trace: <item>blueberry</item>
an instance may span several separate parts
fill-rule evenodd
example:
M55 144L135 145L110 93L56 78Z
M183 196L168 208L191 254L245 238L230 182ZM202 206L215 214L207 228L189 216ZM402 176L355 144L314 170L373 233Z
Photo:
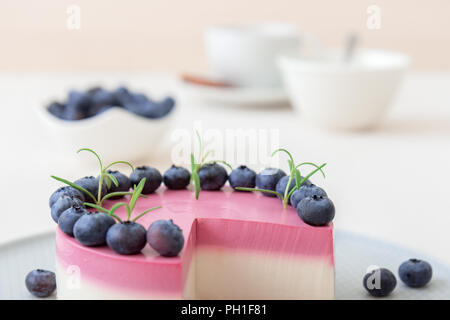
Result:
M163 177L163 181L165 185L168 189L175 190L180 190L184 189L189 185L190 181L191 174L190 173L187 169L177 166L173 165L164 173Z
M92 109L97 110L102 107L107 106L115 106L119 105L119 103L115 96L113 92L106 90L102 88L98 88L93 91L88 92L88 95L90 92L90 96L92 107Z
M60 216L58 220L58 225L61 230L62 231L66 234L72 237L74 236L73 231L74 224L76 223L81 216L88 213L88 212L83 206L76 204L73 205L73 206L65 210Z
M63 195L52 205L51 210L51 215L54 221L57 223L59 218L64 211L70 208L75 205L83 206L83 202L82 202L77 198L70 197L70 196Z
M89 213L82 215L77 221L74 226L73 231L75 238L82 244L86 246L100 246L106 244L106 234L108 230L111 226L115 224L115 220L110 216L102 212L89 212Z
M274 168L266 168L256 175L255 184L256 182L256 188L270 190L274 191L276 190L276 186L278 182L282 177L286 176L286 174L283 170ZM275 195L270 193L263 193L265 192L261 193L265 196L271 197L275 197Z
M26 287L31 294L37 297L41 297L41 298L50 296L55 291L56 287L56 280L55 273L45 270L40 269L36 269L28 273L25 280Z
M230 174L229 177L229 182L232 188L234 189L237 187L242 187L253 188L255 187L256 173L245 165L241 165L233 170Z
M333 202L327 197L314 195L311 197L307 197L301 200L297 207L297 212L300 218L306 223L310 225L317 226L322 226L326 225L332 221L335 215L335 208Z
M224 185L228 179L228 175L224 167L217 163L213 163L211 164L207 164L201 167L199 171L198 170L198 174L200 181L200 186L202 190L206 190L213 191L220 190Z
M393 273L387 269L383 268L379 268L374 270L373 270L365 275L363 279L363 285L366 290L373 296L378 297L384 297L388 295L395 289L397 281Z
M290 197L290 201L293 207L296 208L298 204L302 200L307 197L311 197L315 195L318 196L326 197L327 195L325 191L323 189L312 184L308 185L302 184L299 190L294 191Z
M48 112L54 116L60 119L65 119L65 105L58 102L52 102L47 108Z
M149 194L155 192L162 183L162 177L160 173L157 169L147 166L136 167L130 176L130 180L132 187L137 186L142 179L146 177L146 181L144 187L142 191L143 194Z
M276 191L281 194L284 195L290 177L289 176L285 176L281 178L276 185ZM296 185L296 179L294 178L292 178L288 192L292 190ZM302 186L307 186L311 185L311 182L309 180L305 180L307 181L303 182ZM303 177L301 177L302 179L303 181Z
M161 256L170 257L177 256L182 249L184 244L184 238L181 230L178 226L174 224L172 220L157 220L151 224L147 232L147 240L151 247L158 252Z
M171 112L175 105L175 101L174 99L170 97L166 97L166 98L159 102L151 102L147 105L144 116L148 117L149 118L161 118L165 116Z
M133 96L132 95L127 88L123 87L120 87L113 91L113 95L119 106L126 107L124 106L129 105L133 104L134 100Z
M80 120L85 118L88 116L89 110L91 103L89 96L85 93L75 90L69 91L68 99L66 104L65 113L65 120Z
M430 281L432 277L432 269L431 265L427 262L422 260L416 259L410 259L407 261L403 262L400 266L398 271L400 278L407 286L415 288L422 287L426 285Z
M51 208L56 201L63 195L68 196L75 198L77 198L83 202L84 202L85 198L82 192L72 187L68 186L58 188L50 197L49 202L49 207Z
M111 185L109 189L108 188L108 193L119 192L127 192L130 190L131 184L130 180L127 176L123 174L118 171L108 170L107 172L111 174L111 175L115 177L118 183L118 186L115 185L113 181L111 181ZM115 196L108 199L118 199L124 197L122 196ZM106 182L103 183L106 185Z
M98 197L98 191L99 183L98 179L92 176L86 176L86 177L78 179L73 183L87 190L88 191L96 198ZM105 183L102 184L102 188L101 197L102 197L107 194L107 189ZM92 198L86 195L85 200L87 202L93 202Z
M113 225L108 231L106 235L106 241L109 247L114 251L119 254L124 255L131 255L139 253L145 247L146 243L146 231L144 227L140 224L133 222L128 221Z

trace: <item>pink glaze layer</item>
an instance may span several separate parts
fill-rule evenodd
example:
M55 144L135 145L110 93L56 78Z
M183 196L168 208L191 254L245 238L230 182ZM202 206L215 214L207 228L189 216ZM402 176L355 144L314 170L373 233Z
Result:
M161 209L153 211L138 221L146 228L154 221L160 219L172 219L183 231L185 239L185 246L178 257L168 258L160 257L148 244L140 255L122 256L115 253L106 246L91 248L82 246L73 238L67 236L58 229L56 242L57 260L60 266L76 265L81 268L82 276L101 284L117 287L126 287L135 290L177 293L181 294L196 247L217 247L246 252L260 252L270 256L270 254L285 255L292 257L297 255L314 259L326 259L330 265L334 266L333 249L333 226L313 227L306 224L298 217L296 210L291 207L283 209L279 199L266 197L259 194L233 191L227 188L220 192L209 192L201 191L199 200L195 200L194 193L188 190L180 191L165 190L162 186L159 191L145 199L139 199L135 210L136 214L150 207L161 205ZM116 212L122 219L125 215L125 211L122 207ZM115 203L110 201L106 206L111 206Z

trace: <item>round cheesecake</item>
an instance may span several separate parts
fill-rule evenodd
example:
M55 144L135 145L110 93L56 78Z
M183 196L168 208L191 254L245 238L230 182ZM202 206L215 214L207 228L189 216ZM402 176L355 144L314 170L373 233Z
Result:
M138 221L147 229L153 221L164 219L170 219L183 230L185 241L184 248L177 257L162 257L147 244L140 254L127 256L117 254L107 247L85 247L75 239L66 235L58 228L56 234L56 261L58 298L63 299L334 299L333 224L317 228L306 224L299 218L295 209L289 206L284 210L279 199L248 192L236 192L229 188L213 192L201 191L198 201L191 190L173 191L161 187L156 193L138 200L135 212L140 212L157 205L163 207L149 213ZM123 219L126 213L123 207L115 212ZM118 201L105 202L105 207L110 207Z

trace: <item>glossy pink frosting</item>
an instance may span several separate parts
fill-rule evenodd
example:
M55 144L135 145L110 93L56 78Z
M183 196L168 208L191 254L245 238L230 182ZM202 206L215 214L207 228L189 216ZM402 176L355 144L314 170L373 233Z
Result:
M185 239L185 246L178 257L168 258L160 257L148 244L140 255L122 256L115 253L106 246L91 248L82 246L74 239L57 230L57 259L60 266L77 265L81 268L82 275L101 283L114 286L125 286L138 290L153 290L181 293L195 249L207 246L249 252L260 252L270 257L271 254L308 257L326 259L333 265L333 226L313 227L306 224L298 217L296 210L291 207L283 209L279 199L266 197L256 193L236 192L228 188L218 192L201 191L199 200L195 200L194 194L191 190L173 191L161 187L157 193L144 198L139 199L135 210L136 214L151 207L159 205L163 208L151 212L138 221L146 228L154 221L160 219L172 219L183 231ZM115 212L123 218L126 211L122 208ZM115 202L110 202L105 206L112 206Z

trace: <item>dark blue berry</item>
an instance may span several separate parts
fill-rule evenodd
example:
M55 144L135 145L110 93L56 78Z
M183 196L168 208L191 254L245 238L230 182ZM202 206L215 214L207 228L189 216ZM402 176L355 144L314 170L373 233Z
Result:
M30 293L35 296L41 298L50 296L55 291L56 287L56 280L55 273L45 270L40 269L36 269L28 273L26 277L25 282L27 288Z
M60 119L65 119L65 113L66 107L64 104L57 102L52 102L47 108L48 112L54 116Z
M255 188L256 173L245 165L241 165L233 170L230 174L228 179L231 187L234 189L237 187Z
M293 192L290 198L290 202L295 209L300 201L307 197L311 197L315 195L318 196L326 197L327 195L325 191L321 188L314 185L313 184L309 185L302 184L302 186L297 190Z
M83 206L83 202L82 202L77 198L69 197L71 196L62 195L53 205L51 208L51 215L54 221L57 223L59 218L64 211L70 208L75 205Z
M75 184L87 190L88 191L96 198L98 197L98 191L99 183L98 179L92 176L86 176L75 181L74 184ZM102 197L107 194L107 189L105 183L102 184L102 188L101 197ZM93 203L93 199L87 195L85 197L85 201Z
M72 237L74 236L73 232L73 228L75 224L81 216L88 213L88 212L83 206L76 204L64 211L60 216L58 220L58 225L61 230L66 234Z
M180 190L184 189L189 185L190 181L191 174L190 173L187 169L177 166L173 165L164 173L163 177L163 181L165 185L168 189L175 190Z
M82 215L77 221L74 226L73 231L75 238L82 244L86 246L100 246L106 244L106 234L108 230L111 226L115 224L115 220L110 216L102 212L89 212L89 213Z
M115 177L118 183L118 186L115 185L113 181L111 181L111 185L109 189L108 188L108 193L119 192L127 192L130 190L131 184L130 179L125 175L117 171L108 170L107 172L111 174L111 175ZM122 196L115 196L108 199L118 199L124 197ZM106 181L104 181L105 186L106 185Z
M119 106L125 107L127 105L133 104L134 100L133 96L126 87L120 87L113 91L114 99L118 102Z
M228 175L224 167L217 163L210 163L212 164L207 164L201 167L199 171L198 170L198 174L200 181L200 186L202 190L206 190L213 191L220 190L224 185L228 179Z
M255 184L256 182L256 188L274 191L276 190L276 186L278 182L282 177L286 176L286 174L283 170L274 168L266 168L256 175ZM262 195L270 197L274 197L277 196L271 193L267 193L263 192Z
M276 185L276 191L284 196L287 185L290 177L289 176L285 176L281 178ZM289 189L288 194L296 185L296 179L294 178L292 178ZM307 181L303 182L302 186L306 185L307 186L311 185L311 183L309 180L305 180ZM304 178L302 177L301 177L302 179Z
M147 166L136 167L130 176L130 180L132 188L138 185L140 181L144 178L146 178L146 183L145 181L144 187L142 191L143 194L149 194L155 192L162 183L162 177L160 173L157 169Z
M63 186L65 187L61 187L54 192L50 197L49 202L49 207L51 208L56 201L63 195L75 198L77 198L83 202L84 202L85 198L82 192L72 187L68 186Z
M146 110L145 111L145 116L149 118L161 118L165 116L171 112L175 105L175 103L174 99L170 97L166 97L166 98L159 102L153 102L149 103Z
M380 268L373 270L365 275L363 279L363 285L366 290L373 296L378 297L384 297L388 295L395 289L397 282L396 278L392 272L387 269L383 268Z
M151 224L147 232L147 240L151 247L158 252L161 256L170 257L177 256L182 249L184 244L184 237L182 231L178 226L174 224L172 220L157 220Z
M422 260L414 259L410 259L402 263L399 268L399 274L400 278L407 286L415 288L422 287L426 285L430 281L432 277L432 269L431 265L427 262Z
M111 92L102 88L94 88L88 91L88 95L90 96L91 104L88 114L89 117L94 116L114 106L120 105L112 91Z
M88 116L89 110L91 103L89 96L85 93L74 90L69 92L65 110L65 120L80 120L85 118Z
M145 247L146 243L146 231L144 227L138 223L126 221L122 223L116 224L109 228L106 237L106 241L109 247L114 251L119 254L124 255L131 255L139 253Z
M317 226L323 226L328 224L334 219L335 213L335 208L333 202L327 197L313 195L312 197L308 197L301 200L297 207L297 212L300 218L306 223L310 225Z

